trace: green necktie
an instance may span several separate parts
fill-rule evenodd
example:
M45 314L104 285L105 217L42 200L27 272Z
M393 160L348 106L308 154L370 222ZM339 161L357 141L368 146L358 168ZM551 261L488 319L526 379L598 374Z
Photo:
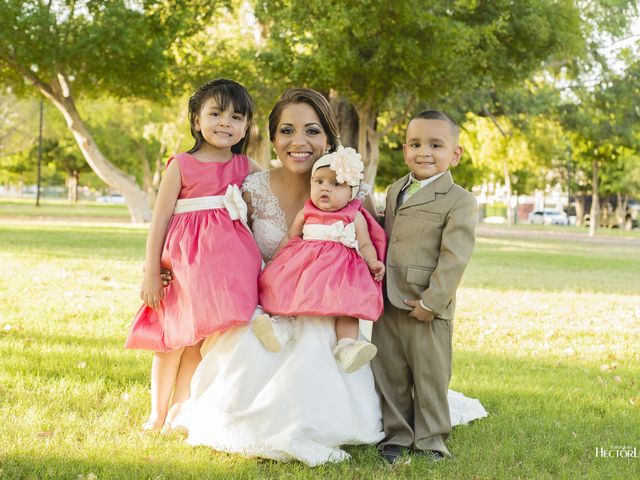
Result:
M421 182L415 179L412 179L411 183L408 189L407 190L406 198L407 200L415 193L419 190L421 189Z

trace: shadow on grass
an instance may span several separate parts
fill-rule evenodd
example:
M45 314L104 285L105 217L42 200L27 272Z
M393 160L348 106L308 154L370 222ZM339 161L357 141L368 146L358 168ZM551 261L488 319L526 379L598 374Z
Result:
M80 382L101 379L114 386L121 387L132 384L148 384L151 359L151 352L133 351L124 349L124 338L104 338L41 334L34 332L13 333L11 339L7 338L2 348L3 354L8 360L3 366L5 375L13 375L18 378L32 378L55 380L70 378Z
M64 457L39 453L39 455L21 455L5 456L2 460L2 469L0 473L0 478L70 479L86 478L90 474L95 474L99 480L112 479L215 479L250 478L256 475L255 466L248 464L243 469L234 464L228 465L223 462L209 461L189 465L173 462L169 459L144 459L135 454L137 461L127 460L120 458L116 460L112 459L70 458L72 454Z
M121 228L115 227L65 226L31 225L24 226L8 225L0 225L0 242L3 246L3 251L14 252L18 254L26 253L68 258L104 256L113 259L115 255L118 258L144 257L145 240L147 235L146 230Z
M437 464L415 458L411 465L392 470L383 466L372 446L347 447L354 460L338 465L327 465L312 469L295 462L288 464L244 458L240 455L224 455L203 447L192 448L184 444L178 437L136 440L140 434L132 430L121 432L123 424L132 425L132 420L124 418L113 427L119 430L99 432L107 444L121 438L129 445L141 445L130 449L116 447L108 459L108 444L97 451L69 446L69 455L55 455L39 439L30 454L10 453L2 457L3 474L9 478L76 478L80 474L94 473L100 478L257 478L422 478L426 476L439 478L635 478L640 459L600 459L595 456L596 447L609 448L614 445L638 446L640 426L638 408L625 400L637 392L637 368L620 367L616 372L625 379L620 383L600 371L596 363L550 358L519 357L460 351L456 353L453 387L481 400L490 414L487 418L454 428L448 444L454 458ZM147 385L149 363L122 350L116 354L117 362L112 365L99 340L93 339L84 355L95 358L99 368L94 372L83 372L80 379L64 354L48 353L48 363L32 362L12 371L18 378L27 375L47 375L50 379L39 387L67 381L86 383L96 378L107 378L110 382L103 387L107 392L129 382ZM70 346L85 340L69 336L58 336L50 339L54 344ZM70 391L69 405L82 401L81 393ZM87 412L86 423L102 413ZM106 343L109 351L117 342L112 339ZM95 428L87 423L87 436Z

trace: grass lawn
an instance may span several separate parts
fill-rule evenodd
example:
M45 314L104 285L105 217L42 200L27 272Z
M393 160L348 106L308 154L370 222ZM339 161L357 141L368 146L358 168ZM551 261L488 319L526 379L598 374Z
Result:
M130 218L126 205L104 204L94 202L82 201L75 205L70 205L66 200L45 198L41 200L40 206L36 207L34 199L0 199L0 219L26 220L33 221L42 219L49 220L80 220L128 222Z
M471 424L455 428L448 444L455 457L436 464L416 457L411 465L389 468L378 460L374 447L348 447L354 458L349 462L312 469L297 463L284 464L224 454L184 444L178 435L141 434L138 427L148 413L150 354L122 349L130 320L138 307L137 292L140 280L146 233L145 228L108 225L44 224L4 219L0 228L0 479L29 478L71 479L294 478L413 478L417 479L520 478L639 478L640 458L597 458L596 449L630 446L640 454L640 251L639 245L578 243L538 237L481 237L460 291L454 339L453 388L482 401L491 416Z
M507 230L519 230L531 232L564 233L572 233L587 236L590 228L586 227L551 225L545 225L522 223L518 223L517 225L511 226L504 224L488 224L492 229ZM640 229L636 228L628 231L624 229L599 227L597 230L597 236L631 238L640 239Z

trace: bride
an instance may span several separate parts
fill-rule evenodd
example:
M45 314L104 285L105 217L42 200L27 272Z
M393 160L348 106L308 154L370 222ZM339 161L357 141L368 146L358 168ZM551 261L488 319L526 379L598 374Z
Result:
M369 365L351 374L345 374L337 365L332 353L336 343L334 325L320 317L304 317L298 322L280 326L286 328L294 324L296 340L277 353L268 352L248 327L233 328L207 340L202 348L203 358L196 371L191 386L191 397L171 426L188 431L188 444L209 446L219 451L231 452L283 461L298 460L310 466L346 460L349 456L340 445L375 444L383 439L380 404ZM323 154L336 148L339 142L337 122L326 99L320 93L304 88L286 90L269 116L269 134L282 167L248 175L243 186L244 196L249 208L249 220L257 243L265 261L269 261L294 218L309 196L311 166ZM464 423L487 414L478 401L450 392L452 424ZM363 185L358 195L367 209L374 212L371 188Z

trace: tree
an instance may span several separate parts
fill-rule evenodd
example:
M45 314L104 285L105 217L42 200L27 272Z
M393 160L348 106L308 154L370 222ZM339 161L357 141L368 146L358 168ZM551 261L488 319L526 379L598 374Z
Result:
M133 179L107 159L93 137L76 106L76 97L90 98L108 94L117 98L140 97L155 99L163 98L170 90L173 78L171 70L183 53L180 49L181 39L197 33L215 11L217 2L191 0L135 2L102 0L68 0L30 1L4 0L0 2L0 79L22 93L32 86L53 103L65 117L66 122L87 162L103 181L124 195L133 221L149 221L150 211L144 193Z
M607 193L628 193L637 183L638 155L640 148L640 113L637 108L637 99L640 92L640 60L636 60L621 74L611 72L605 77L603 82L591 88L574 89L575 97L562 108L559 114L564 127L571 134L573 154L577 167L588 173L584 176L590 179L590 187L592 197L590 215L590 236L595 235L600 217L600 195L603 191Z
M484 91L521 81L539 68L542 61L562 54L573 54L582 41L579 11L573 3L534 0L479 2L459 2L437 1L426 4L415 0L343 2L265 0L257 3L256 16L268 32L268 40L259 57L275 74L296 84L305 84L323 91L333 90L350 101L358 114L358 149L367 163L366 179L371 182L376 174L381 137L405 120L420 100L435 102L447 97L460 98L464 92Z

